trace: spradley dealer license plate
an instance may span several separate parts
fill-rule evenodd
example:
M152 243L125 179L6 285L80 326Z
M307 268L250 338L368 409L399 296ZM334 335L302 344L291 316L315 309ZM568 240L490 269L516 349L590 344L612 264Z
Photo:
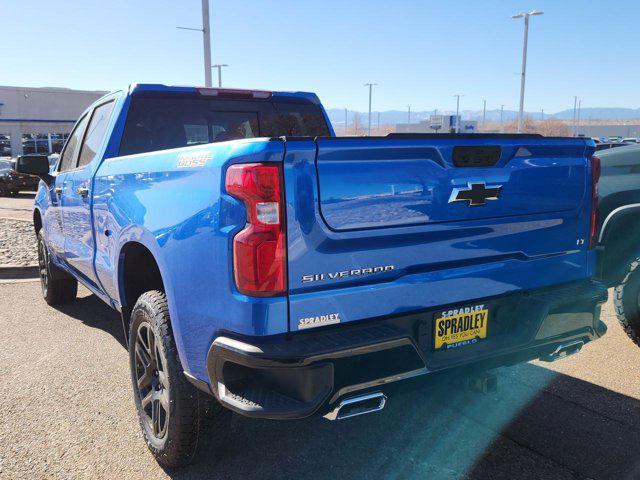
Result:
M489 309L482 305L475 305L451 309L436 313L434 317L435 338L434 347L436 350L441 349L448 349L458 347L475 343L482 339L486 338L489 315Z

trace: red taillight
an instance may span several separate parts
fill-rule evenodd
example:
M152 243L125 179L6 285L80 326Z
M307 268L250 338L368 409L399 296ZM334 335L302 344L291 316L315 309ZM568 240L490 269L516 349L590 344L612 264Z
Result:
M234 279L238 290L242 293L254 296L273 296L286 294L286 238L284 216L284 204L280 165L255 163L233 165L227 169L225 185L227 192L232 196L244 202L247 212L247 225L233 238Z
M601 161L599 157L593 156L591 159L592 199L591 205L590 229L589 248L593 248L596 246L598 239L598 234L597 230L598 228L599 204L599 199L598 184L601 172Z

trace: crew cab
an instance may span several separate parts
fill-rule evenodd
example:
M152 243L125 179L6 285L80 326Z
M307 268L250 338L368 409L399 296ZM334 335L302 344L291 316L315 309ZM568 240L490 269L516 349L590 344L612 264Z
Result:
M161 464L170 468L191 461L201 435L203 415L220 415L223 408L250 418L298 419L318 414L334 421L383 409L391 383L461 368L475 370L535 359L554 360L575 352L607 331L598 314L607 289L595 280L598 164L592 139L550 138L534 135L460 134L392 134L385 137L336 137L319 99L311 93L135 85L97 100L79 119L52 173L45 156L20 156L17 171L41 176L34 212L44 299L51 304L73 301L79 282L120 313L128 345L135 404L146 443Z

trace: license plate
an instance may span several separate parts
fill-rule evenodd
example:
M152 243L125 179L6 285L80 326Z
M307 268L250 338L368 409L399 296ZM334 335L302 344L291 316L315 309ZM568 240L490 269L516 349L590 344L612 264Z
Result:
M449 309L435 314L434 319L434 350L455 348L476 343L487 337L487 328L489 317L489 309L484 305L475 305Z

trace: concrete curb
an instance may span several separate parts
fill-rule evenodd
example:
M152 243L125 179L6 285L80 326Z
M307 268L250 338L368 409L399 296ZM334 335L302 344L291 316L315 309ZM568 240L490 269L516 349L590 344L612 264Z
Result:
M34 279L39 277L39 266L35 264L25 266L11 265L0 265L0 280L28 279Z

